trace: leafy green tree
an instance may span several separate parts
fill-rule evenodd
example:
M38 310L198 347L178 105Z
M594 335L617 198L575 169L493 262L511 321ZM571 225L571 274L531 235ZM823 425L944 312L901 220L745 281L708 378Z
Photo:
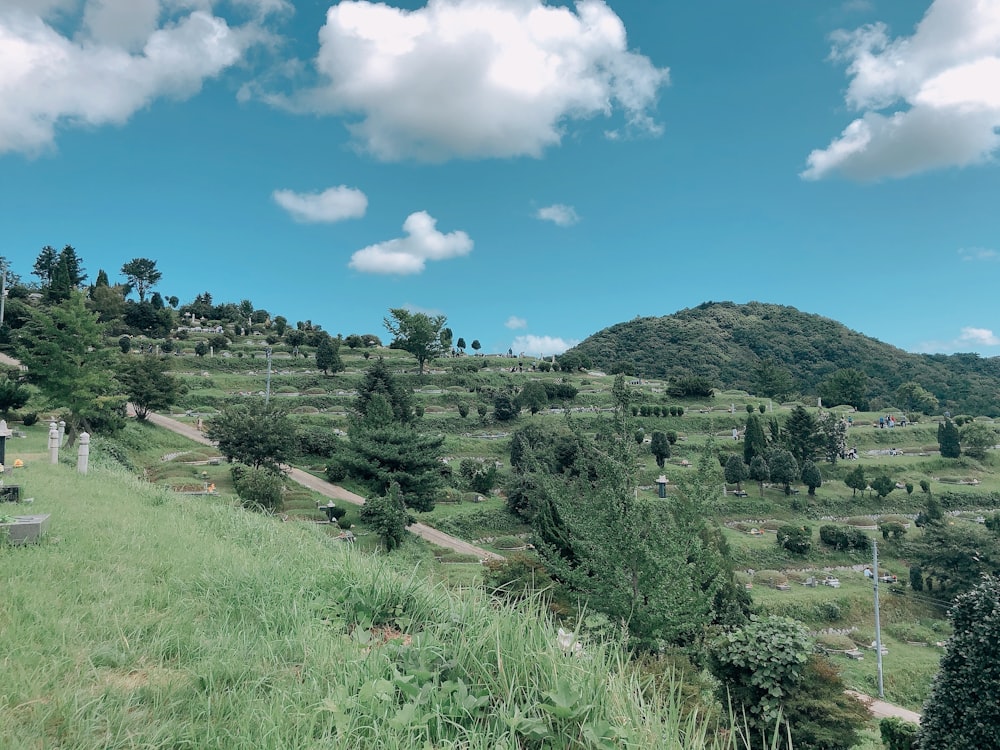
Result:
M970 591L956 598L949 613L953 633L950 637L921 720L918 745L921 750L977 750L1000 747L1000 681L997 677L996 645L1000 637L1000 580L993 576L986 576Z
M742 491L741 483L749 477L749 469L740 456L734 453L728 456L724 469L724 474L726 482L730 484L737 484L737 491Z
M169 374L167 362L160 358L152 356L134 356L121 359L117 373L117 378L122 384L129 401L133 406L138 420L145 420L150 412L165 409L174 404L181 394L181 385L178 380Z
M756 414L750 414L748 417L744 437L744 462L749 465L752 463L752 459L757 456L766 456L768 446L766 436L764 432L762 418Z
M500 392L494 398L494 418L499 422L505 422L517 419L519 412L517 401L509 392Z
M677 398L710 398L714 396L714 388L710 380L706 378L697 376L683 376L672 381L667 387L667 393L671 396Z
M782 435L784 445L800 466L806 462L814 459L820 449L822 442L822 437L817 419L801 405L796 405L786 421Z
M8 370L3 373L3 378L0 382L0 412L6 418L11 410L17 410L26 405L30 397L30 392L25 386L19 374Z
M120 272L139 295L140 302L144 301L146 292L161 280L162 274L156 267L156 261L145 258L135 258L121 266Z
M412 424L399 421L395 416L392 404L383 393L373 393L367 402L364 414L355 414L348 431L349 441L345 448L337 452L327 471L328 478L349 477L366 487L373 497L385 494L393 482L398 483L404 504L420 512L432 510L441 482L441 450L444 440L444 435L425 435L418 432Z
M344 365L339 355L339 342L331 337L327 336L320 341L315 353L317 366L325 375L338 372L344 369Z
M986 458L987 452L1000 442L1000 436L995 427L984 422L970 422L960 427L960 443L965 454L973 458L981 460Z
M763 484L771 479L770 470L767 461L763 455L755 455L750 462L748 470L749 472L749 478L758 483L761 497L763 497Z
M820 416L818 420L819 440L819 451L825 460L835 465L839 457L844 454L846 448L848 429L847 421L827 412Z
M944 458L958 458L961 454L961 446L959 429L951 419L946 418L944 423L938 425L937 438L941 456Z
M478 352L481 348L481 344L478 339L474 339L472 342L471 347L474 351L478 353Z
M447 327L440 330L439 338L442 348L446 351L451 348L453 340L453 332L451 328Z
M464 351L467 345L465 339L460 336L457 341L456 346L460 351Z
M67 433L71 446L80 430L92 433L98 431L113 432L123 427L125 399L111 374L110 362L113 352L103 346L103 326L97 320L97 316L86 309L84 295L74 291L68 299L58 304L33 310L31 320L18 331L17 341L19 358L28 369L27 380L39 388L45 403L53 408L68 410Z
M794 389L792 378L788 371L772 359L762 359L754 370L754 382L757 394L765 397L781 399L790 395Z
M525 383L518 397L518 403L521 408L527 408L533 416L548 404L548 396L544 384L540 381L532 380Z
M822 476L819 469L813 461L807 461L802 465L801 478L802 482L808 489L808 493L811 497L815 495L815 490L822 485Z
M895 489L895 481L886 474L880 474L871 480L870 485L877 495L879 499L883 499Z
M865 412L868 408L868 401L869 377L861 371L851 368L844 368L831 373L826 379L819 384L819 394L824 404L829 406L842 405L849 405Z
M418 365L418 373L423 374L426 363L441 355L446 349L442 343L441 335L446 323L446 317L442 315L432 317L422 313L413 313L403 308L394 308L389 310L390 316L383 321L387 330L393 337L392 347L402 349L416 358Z
M367 369L357 390L357 396L354 406L356 414L363 417L367 414L371 400L376 394L380 394L387 399L392 408L394 419L402 423L410 423L415 419L411 391L400 383L390 370L383 357L378 357Z
M266 467L258 467L238 465L233 467L233 475L234 487L244 506L249 509L271 512L280 511L282 506L284 486L281 475Z
M847 487L852 489L852 497L856 496L858 491L864 491L868 486L868 482L863 467L859 465L852 470L845 478L844 481Z
M195 353L198 357L202 357L206 356L209 352L209 347L208 343L204 340L199 340L196 344L194 349Z
M665 460L671 456L671 449L669 440L666 434L660 431L653 431L651 439L650 450L656 460L657 466L662 469L665 464Z
M276 473L282 473L282 464L287 463L297 443L295 427L284 408L274 403L267 403L262 399L256 398L230 405L208 423L206 434L209 439L217 442L220 452L230 461L237 461L256 468L265 468Z
M770 454L767 462L770 472L771 481L783 484L786 495L791 493L791 483L797 480L801 474L798 463L790 451L783 449L776 449Z
M396 481L390 483L385 493L368 499L362 507L360 514L361 518L380 539L385 549L390 552L402 545L407 533L407 526L415 521L409 516L402 498L400 486Z
M945 597L953 597L970 590L980 581L983 575L1000 576L1000 537L981 525L957 521L953 524L924 519L922 535L906 543L905 552L907 557L922 568L924 580L933 579L935 583L934 590Z
M897 403L908 411L917 411L924 414L932 414L938 409L939 405L938 399L932 394L917 383L910 381L900 385L893 394Z

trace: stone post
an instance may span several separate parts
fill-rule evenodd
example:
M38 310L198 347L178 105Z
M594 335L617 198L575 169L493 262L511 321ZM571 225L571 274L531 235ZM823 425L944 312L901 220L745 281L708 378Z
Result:
M60 440L58 428L55 422L50 422L48 437L48 446L50 454L50 464L58 464L58 456L60 444Z
M61 447L64 441L66 424L64 420L60 420L58 424L58 434L59 446Z
M80 474L88 474L89 462L89 449L90 435L86 432L82 432L79 436L78 458L77 469Z
M7 438L11 437L13 433L8 427L6 420L0 420L0 465L6 465L6 460L5 451Z
M658 488L658 497L662 499L666 497L666 488L668 481L665 475L660 475L656 481Z

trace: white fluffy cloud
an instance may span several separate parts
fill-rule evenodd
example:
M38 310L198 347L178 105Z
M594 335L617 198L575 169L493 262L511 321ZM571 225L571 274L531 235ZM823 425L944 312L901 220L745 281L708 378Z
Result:
M1000 253L990 248L974 247L972 248L963 248L958 251L960 258L964 261L995 261L1000 260Z
M534 356L544 356L559 355L580 342L573 340L567 340L557 337L528 334L516 337L511 345L511 349L516 353L521 353Z
M918 346L918 351L925 353L981 352L983 348L1000 346L1000 337L990 329L974 327L963 327L958 337L951 341L929 341L923 342Z
M661 129L651 116L659 88L667 82L668 70L655 67L647 57L628 50L624 23L602 0L580 0L574 8L548 6L541 0L428 0L426 7L410 11L379 3L345 0L328 9L315 64L324 84L295 96L288 104L304 111L355 115L351 130L362 146L383 160L537 156L560 141L567 121L622 111L630 128L658 134Z
M911 37L890 38L886 26L877 24L834 35L833 59L846 62L851 81L846 94L846 104L860 113L826 148L812 151L801 177L817 180L838 172L850 178L865 180L904 176L935 168L972 165L988 161L1000 145L1000 4L997 0L935 0Z
M505 326L510 329L522 329L527 327L527 321L523 318L512 315L505 321Z
M308 223L330 223L364 216L367 209L368 201L367 196L360 190L342 185L330 188L318 193L299 193L289 190L276 190L272 195L273 199L297 221Z
M536 218L543 220L550 221L561 227L571 226L579 221L580 217L572 206L561 204L555 204L550 206L544 207L539 209L536 214Z
M185 3L174 0L86 0L82 3L57 0L15 0L0 7L0 151L36 152L52 145L60 126L120 124L159 97L185 98L197 92L205 80L214 77L237 62L249 46L263 38L259 27L253 23L234 27L212 13L212 0ZM271 0L243 0L259 12L282 7ZM57 19L60 30L73 25L75 29L64 33L53 25Z
M356 270L367 273L406 275L422 273L427 261L443 260L466 255L473 249L473 242L465 232L457 231L445 234L436 229L436 220L423 210L409 215L402 226L407 236L371 245L353 253L349 266Z

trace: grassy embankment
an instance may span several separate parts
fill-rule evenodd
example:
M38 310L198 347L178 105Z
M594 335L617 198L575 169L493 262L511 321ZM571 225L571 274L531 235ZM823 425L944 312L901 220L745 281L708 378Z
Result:
M480 594L427 583L422 571L403 571L389 561L331 541L316 525L289 523L239 509L224 497L180 495L107 465L96 449L91 473L84 477L65 464L48 465L38 430L30 439L12 443L7 457L27 460L14 478L35 501L17 511L52 514L50 533L39 546L0 546L0 746L7 748L268 748L538 748L546 736L552 747L731 748L735 738L710 735L681 719L674 695L641 683L622 654L611 647L589 645L582 656L567 655L556 643L554 625L532 604L519 611L498 606Z

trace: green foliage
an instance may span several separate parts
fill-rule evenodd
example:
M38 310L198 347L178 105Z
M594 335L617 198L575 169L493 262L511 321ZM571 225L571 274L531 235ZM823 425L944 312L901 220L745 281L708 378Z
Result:
M157 411L165 409L173 405L181 394L182 388L181 383L173 376L169 374L167 361L151 355L142 355L122 358L118 367L117 378L122 384L129 401L133 405L137 418L145 421L150 411Z
M156 261L145 258L135 258L121 266L121 274L126 277L130 286L134 288L139 294L140 302L144 301L146 292L160 281L162 277L162 273L156 269Z
M870 720L868 709L853 697L845 693L844 684L836 668L824 657L812 654L804 666L801 681L786 699L783 706L782 717L790 729L791 741L786 750L849 750L859 744L862 730Z
M326 336L320 342L316 349L315 353L317 368L325 374L335 373L344 369L344 365L339 355L339 343L336 339Z
M767 464L769 468L771 481L783 484L786 494L790 494L790 484L798 479L801 473L795 458L789 451L782 449L772 450L768 458Z
M814 459L819 452L823 441L823 437L817 419L801 405L796 405L786 421L781 435L784 446L791 454L799 466Z
M548 395L545 385L540 381L532 380L525 383L520 392L517 399L517 404L519 408L527 408L533 415L548 405Z
M988 450L994 447L1000 440L1000 436L995 427L983 422L970 422L960 427L960 442L965 455L981 460L986 458Z
M852 489L852 496L856 496L857 491L864 491L868 486L868 481L865 475L864 468L859 464L845 477L844 482L848 488Z
M866 551L871 548L870 538L861 530L853 527L825 524L818 529L821 541L837 550L849 550L853 549Z
M804 555L808 553L812 547L812 532L810 526L804 526L784 525L777 530L776 537L777 544L784 549L795 554Z
M880 474L870 481L870 485L880 499L887 497L895 488L895 481L886 474Z
M494 410L493 415L495 420L499 422L507 422L515 420L519 415L519 408L517 400L509 393L505 391L495 395L493 402Z
M285 408L274 403L267 404L263 399L253 398L232 405L208 422L206 434L208 438L217 442L220 451L229 461L237 461L256 468L264 467L280 473L282 464L288 461L297 442L295 428L289 418Z
M402 349L416 358L419 373L423 375L425 364L444 353L449 348L442 344L441 335L446 323L446 317L442 315L432 317L422 313L414 313L402 308L394 308L389 310L390 316L383 321L388 332L393 336L392 347Z
M407 536L406 527L414 520L408 515L401 493L399 483L392 481L385 493L368 499L360 511L361 520L369 526L378 536L387 551L391 551L400 546Z
M527 555L521 552L516 552L503 559L490 559L485 564L483 579L484 588L498 598L519 600L551 588L554 583L545 567L536 557Z
M807 486L809 495L815 495L815 490L822 485L822 476L820 471L816 464L811 461L806 461L802 467L801 478L803 484Z
M996 644L1000 638L1000 582L995 576L986 576L972 589L955 600L949 614L953 632L941 661L941 669L933 684L931 695L924 709L919 734L919 747L923 750L978 750L1000 746L1000 682L997 678Z
M837 417L830 413L823 413L818 420L819 438L819 450L824 459L832 464L836 464L838 458L845 453L848 428L846 420Z
M926 415L934 413L938 408L939 404L938 399L932 394L917 383L911 380L900 385L894 393L895 402L908 411L916 411Z
M932 579L934 590L948 597L953 597L970 590L986 575L1000 576L1000 538L989 530L978 524L956 521L941 521L925 521L922 535L906 543L905 550L909 559L922 568L925 585Z
M938 425L937 438L941 455L944 458L958 458L961 454L960 433L958 428L952 420L946 418L944 423Z
M763 422L761 416L751 413L748 417L744 436L743 455L744 461L748 466L752 464L754 458L758 456L763 457L767 454L767 439L763 427Z
M758 482L761 497L763 497L763 484L770 479L770 470L767 461L763 455L754 455L749 465L749 478Z
M656 461L658 467L662 469L665 464L665 460L671 456L671 444L666 433L659 431L654 431L651 438L650 450Z
M26 387L17 373L7 370L0 381L0 412L6 418L11 410L17 410L26 405L30 397L30 392Z
M724 474L726 482L730 484L736 484L738 490L741 489L741 483L749 477L749 469L740 456L734 453L729 455L724 466Z
M896 717L887 717L880 720L879 724L880 736L886 750L917 750L917 738L919 725L904 720Z
M114 432L123 426L124 398L111 374L110 363L112 352L102 346L103 325L98 322L95 314L87 311L83 294L74 291L67 299L55 305L35 309L29 322L17 332L18 356L28 369L27 379L39 388L46 404L55 408L68 410L67 429L71 442L77 433L84 430L90 433L98 431Z
M363 485L374 495L385 495L393 482L398 483L402 497L407 507L420 511L432 510L441 480L442 465L440 459L444 435L425 435L418 432L414 426L397 420L389 400L381 393L373 393L368 400L365 413L354 418L348 431L349 442L335 454L327 472L328 478L334 481L347 476Z
M283 483L281 476L269 468L237 465L232 468L232 474L234 487L243 504L246 508L272 512L279 511L282 505Z
M731 700L737 716L745 716L750 729L755 733L767 733L781 717L783 705L802 680L811 647L811 641L804 625L796 620L771 615L765 618L754 617L744 626L726 633L712 642L710 653L710 669L720 681L720 701Z

